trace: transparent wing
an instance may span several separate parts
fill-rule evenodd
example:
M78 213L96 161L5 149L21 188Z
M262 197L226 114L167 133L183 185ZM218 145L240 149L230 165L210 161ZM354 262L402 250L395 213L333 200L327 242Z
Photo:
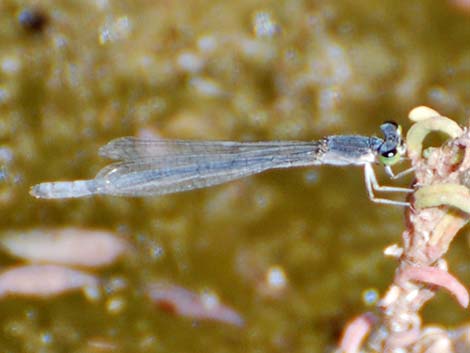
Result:
M258 173L268 169L317 164L318 142L292 142L246 143L213 141L207 142L176 140L143 140L126 138L113 141L102 149L100 153L112 158L121 158L125 161L112 164L101 170L95 178L98 193L133 196L158 195L183 191L215 185L246 176Z
M174 156L179 155L190 156L205 155L234 154L252 151L257 151L264 148L268 149L271 148L275 149L284 147L297 146L303 144L311 144L311 142L283 141L251 142L215 141L179 140L153 139L141 139L133 137L122 137L111 141L99 149L99 154L104 157L116 160L132 160L149 157L153 158Z

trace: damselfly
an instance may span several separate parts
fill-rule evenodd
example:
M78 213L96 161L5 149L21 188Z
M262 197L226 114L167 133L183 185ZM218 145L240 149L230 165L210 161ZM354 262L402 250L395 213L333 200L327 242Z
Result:
M390 177L395 178L391 166L401 160L406 149L401 134L401 127L394 122L385 122L380 127L384 137L353 135L338 135L328 136L316 141L291 141L245 142L148 139L129 137L117 138L99 149L99 155L118 161L102 169L94 179L86 180L50 182L38 184L32 187L31 194L38 198L73 198L99 194L126 196L149 196L173 193L212 186L271 169L321 165L346 166L350 165L363 166L365 182L369 197L373 202L396 205L409 206L407 202L374 197L374 191L385 192L411 192L413 189L379 185L372 164L382 164Z

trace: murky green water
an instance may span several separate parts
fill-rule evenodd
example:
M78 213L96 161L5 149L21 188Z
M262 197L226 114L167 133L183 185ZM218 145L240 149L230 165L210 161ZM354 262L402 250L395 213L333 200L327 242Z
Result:
M107 162L97 157L97 148L116 136L134 135L182 138L251 140L272 139L314 139L329 134L347 133L376 134L381 121L393 119L408 127L407 113L413 106L425 104L462 122L468 114L470 93L470 15L460 12L447 1L294 1L128 1L40 2L4 0L0 5L0 151L2 178L0 185L1 229L6 230L69 225L110 230L130 241L139 255L96 273L106 282L118 279L128 283L123 290L106 294L100 302L91 303L79 292L48 300L7 298L0 302L0 351L7 352L323 352L333 347L346 320L368 309L361 298L366 289L385 290L393 275L394 262L381 254L385 246L399 242L404 220L401 208L374 205L367 199L361 169L324 168L274 171L210 189L147 199L100 197L81 200L41 201L28 196L29 186L42 181L90 178ZM218 323L197 322L163 312L147 301L142 290L144 283L160 278L196 291L211 290L246 319L244 328ZM427 309L426 320L454 325L469 317L444 295ZM451 266L464 282L470 280L468 245L463 235L451 252ZM265 276L273 265L283 270L288 281L285 290L274 294L266 290ZM45 18L42 27L21 25L17 16L29 6ZM259 22L260 14L265 15L277 29L272 33ZM109 309L109 301L118 298L124 305L117 313ZM1 254L1 265L16 265L17 260Z

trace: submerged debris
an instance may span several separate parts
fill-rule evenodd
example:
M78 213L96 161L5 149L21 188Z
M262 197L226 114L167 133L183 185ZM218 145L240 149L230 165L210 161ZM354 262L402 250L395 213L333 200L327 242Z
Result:
M4 233L0 239L0 246L13 255L32 262L88 267L99 267L111 264L129 250L129 244L118 236L111 232L102 230L91 230L83 228L65 227L66 228L48 229L37 229L25 231L11 231Z
M18 16L18 21L23 28L27 31L33 33L38 33L42 32L45 28L48 22L48 18L44 12L38 9L27 8L20 12Z
M111 19L110 19L103 24L99 29L99 43L103 45L121 40L127 39L131 33L133 25L131 21L128 16L123 16Z
M252 19L252 23L253 31L256 37L272 37L280 33L281 29L280 25L275 21L270 13L264 11L260 11L253 14Z
M35 298L49 298L69 292L79 290L84 290L88 297L94 296L98 292L99 280L91 274L61 266L51 265L24 265L10 268L0 273L0 298L11 296L25 296Z
M241 316L233 309L221 303L216 295L211 293L203 293L199 294L179 286L164 282L153 282L147 286L147 294L149 298L161 308L179 316L200 320L209 320L221 322L238 326L242 326L244 322Z

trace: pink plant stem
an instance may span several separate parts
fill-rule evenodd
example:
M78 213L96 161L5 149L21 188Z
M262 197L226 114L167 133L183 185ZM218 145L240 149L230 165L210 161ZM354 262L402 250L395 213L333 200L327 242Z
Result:
M382 302L382 322L371 335L371 339L378 337L375 341L368 343L377 351L389 353L402 352L428 352L429 343L423 341L423 329L421 325L421 309L434 295L439 288L443 288L450 292L464 308L469 305L469 295L467 290L458 280L443 269L436 267L443 259L457 233L469 220L469 216L458 207L462 198L465 203L466 192L454 196L448 193L441 198L439 192L431 193L421 192L419 208L414 198L411 198L412 206L406 213L406 228L403 234L403 252L400 258L394 282L390 287ZM433 191L450 188L454 185L462 185L463 176L470 167L470 134L468 129L456 133L458 138L438 149L429 150L424 159L420 150L416 153L408 152L415 171L415 185L419 189L425 186L431 186L428 190ZM465 148L464 158L460 158L463 145ZM444 117L443 123L448 124ZM449 349L441 352L448 353ZM457 186L456 190L463 190ZM438 188L431 187L436 184Z
M397 282L402 285L409 281L416 281L436 286L441 287L449 291L457 300L462 307L467 308L469 303L469 294L465 287L453 276L446 271L440 269L435 267L425 266L419 267L413 266L409 266L399 273L397 277Z
M374 314L368 312L356 317L349 322L343 332L339 345L340 349L345 353L355 353L359 352L363 341L368 334L371 330L372 326L376 323L377 319Z
M406 347L414 343L419 339L421 330L419 324L418 326L410 329L410 330L394 334L390 336L387 340L386 346L386 350L392 350L396 348Z

